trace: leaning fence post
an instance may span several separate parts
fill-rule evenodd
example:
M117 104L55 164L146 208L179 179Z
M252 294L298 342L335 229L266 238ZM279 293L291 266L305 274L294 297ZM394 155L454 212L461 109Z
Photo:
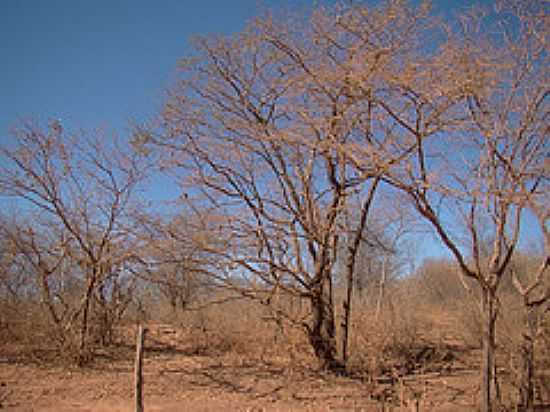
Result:
M146 329L145 330L141 324L138 327L136 350L135 367L135 412L144 412L143 401L143 377L142 373L143 359L143 348L144 340Z

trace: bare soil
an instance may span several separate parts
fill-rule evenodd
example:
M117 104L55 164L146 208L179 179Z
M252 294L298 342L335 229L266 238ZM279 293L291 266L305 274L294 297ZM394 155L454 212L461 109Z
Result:
M254 358L233 353L200 355L186 347L180 331L173 330L168 333L160 327L151 327L145 346L144 377L145 411L381 411L384 403L387 410L413 410L413 404L418 403L420 411L475 411L478 384L477 373L465 357L454 356L437 371L416 371L399 379L386 375L373 380L359 375L338 376L317 371L307 359L292 359L287 356L262 356ZM80 369L57 366L44 362L19 358L15 349L0 348L0 408L4 411L71 411L120 412L133 410L133 372L132 349L130 345L100 354L92 366Z
M218 411L222 410L249 411L361 411L380 410L380 403L372 399L373 391L369 384L357 379L335 377L297 368L285 368L274 363L254 364L234 359L212 359L174 353L170 354L155 354L147 359L144 372L145 386L145 410L150 411ZM132 391L132 364L119 361L99 368L68 371L58 368L45 368L33 365L2 364L0 379L7 387L7 395L3 403L5 411L131 411L133 406ZM410 403L411 388L425 386L420 403L422 410L454 411L473 411L472 386L475 375L462 372L443 377L433 376L422 379L411 378L404 386L404 403ZM392 403L399 406L399 398ZM396 393L402 389L397 385Z

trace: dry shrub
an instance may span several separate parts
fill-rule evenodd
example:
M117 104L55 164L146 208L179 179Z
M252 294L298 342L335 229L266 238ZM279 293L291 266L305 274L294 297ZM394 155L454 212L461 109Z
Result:
M503 353L509 357L516 357L518 350L525 328L525 308L522 303L522 297L515 293L505 293L500 298L501 303L497 327L497 339L499 347ZM539 324L538 333L535 340L535 360L537 369L541 370L550 368L550 311L546 311L541 307L539 310Z
M15 344L25 346L42 346L46 343L53 343L58 340L56 335L50 324L48 319L40 305L32 303L20 303L14 306L6 307L2 308L5 316L2 316L2 331L0 332L1 342Z
M54 327L40 304L31 301L2 307L2 326L0 330L0 342L6 355L22 360L42 362L64 362L71 352L70 347L71 340L69 335L63 336Z
M536 342L535 351L540 368L547 370L550 370L550 311L546 311L545 315L541 322L540 333Z
M507 291L499 294L499 307L496 332L497 350L500 355L511 357L515 357L518 351L525 325L525 309L522 303L522 298L516 293ZM458 331L467 346L477 348L481 347L482 329L482 321L478 302L476 302L474 297L468 297L462 306L454 311L457 321ZM541 319L541 324L540 333L536 341L537 353L541 362L548 362L546 366L550 366L546 342L548 342L548 314Z
M460 307L466 298L467 293L464 288L457 273L457 268L453 262L445 259L427 259L413 276L404 282L409 284L409 289L414 291L414 298L419 299L424 304L434 305L436 307L455 308Z
M356 309L352 325L352 335L350 349L350 369L367 373L373 375L379 375L398 371L402 374L409 373L415 368L414 361L418 352L424 345L421 338L422 321L419 314L413 311L395 307L391 306L382 311L377 319L372 309L366 308Z
M499 298L500 302L499 309L499 315L497 321L497 342L500 348L510 353L515 352L521 340L522 330L524 325L523 306L519 295L511 293L501 294Z
M0 345L4 345L8 343L14 342L18 338L18 334L16 329L17 323L15 320L18 316L19 311L16 305L10 304L7 302L0 302Z
M73 322L72 327L56 326L52 321L44 307L37 301L29 300L7 305L0 305L0 351L20 360L43 363L67 364L75 364L78 360L85 363L92 360L96 349L104 343L100 338L103 332L94 313L90 313L89 331L89 339L90 345L87 353L81 354L79 348L79 318Z
M482 343L482 334L483 328L480 310L477 303L471 298L467 298L463 305L454 311L454 313L458 321L457 324L457 332L467 348L480 348Z
M229 300L221 304L206 304L198 309L189 309L171 317L171 324L185 331L178 340L177 344L185 348L186 352L199 355L214 356L231 354L256 358L283 356L288 357L300 352L306 347L309 349L304 333L281 318L276 317L270 307L251 300Z
M501 294L500 299L501 303L499 317L497 325L497 355L500 355L502 370L501 376L504 381L517 389L519 387L520 357L520 347L523 333L525 333L526 315L525 308L522 302L522 297L513 290L508 290ZM535 372L535 386L543 385L549 378L545 375L550 368L550 313L540 310L540 324L539 331L534 342Z
M497 344L496 359L499 380L503 396L503 403L513 405L519 384L520 362L520 348L522 336L525 331L525 319L526 313L521 296L513 289L508 287L500 289L499 298L499 307L496 330L496 340ZM457 329L467 347L474 348L480 348L482 335L482 321L478 303L475 296L468 296L463 305L454 311L457 319ZM535 341L535 387L539 388L535 392L549 391L545 387L548 378L546 374L550 367L550 311L540 318L540 329Z

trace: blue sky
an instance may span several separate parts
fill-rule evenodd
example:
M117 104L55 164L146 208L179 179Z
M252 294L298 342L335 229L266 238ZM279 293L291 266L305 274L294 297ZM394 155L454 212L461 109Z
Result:
M189 52L188 41L193 34L230 33L241 30L248 20L266 9L303 10L320 3L331 4L331 0L114 0L1 0L0 6L0 144L9 140L9 130L22 119L32 118L45 122L52 118L61 118L68 128L100 128L123 133L127 131L129 120L143 120L155 114L161 105L164 91L175 77L176 60ZM439 0L436 5L441 11L462 6L466 3L458 0Z
M22 119L34 118L43 121L53 118L60 118L70 127L103 128L124 133L130 119L141 120L154 114L161 104L164 90L174 78L176 61L188 51L188 40L194 34L229 33L241 30L247 21L266 7L304 7L312 1L271 1L245 0L233 1L211 0L174 0L157 2L150 0L97 1L69 0L26 1L2 0L0 7L0 143L9 139L9 129Z

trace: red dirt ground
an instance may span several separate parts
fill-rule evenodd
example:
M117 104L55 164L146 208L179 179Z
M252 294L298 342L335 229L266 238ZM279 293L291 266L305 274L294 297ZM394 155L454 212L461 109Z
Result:
M394 399L386 404L386 410L411 410L415 392L419 399L420 411L458 412L475 410L478 379L476 371L455 359L442 376L439 372L404 377L403 383L382 382L376 385L356 377L341 377L317 372L305 362L291 364L289 359L278 357L252 359L247 356L234 355L198 356L175 344L167 346L157 345L159 338L153 331L146 344L144 367L144 402L146 411L342 411L382 411L382 403L375 398L385 392ZM133 410L133 364L126 350L126 357L116 359L106 356L90 367L79 370L22 361L0 348L0 403L5 411L84 412L124 412Z

